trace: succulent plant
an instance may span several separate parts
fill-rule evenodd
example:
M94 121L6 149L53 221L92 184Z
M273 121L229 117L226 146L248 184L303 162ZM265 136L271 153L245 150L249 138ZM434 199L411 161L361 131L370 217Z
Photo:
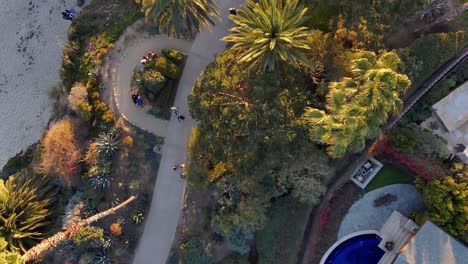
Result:
M104 251L99 251L94 259L94 263L97 264L111 264L111 261L109 255Z
M113 129L112 128L109 132L100 134L95 143L99 150L100 154L110 156L112 156L116 150L118 150L120 146L120 142L119 142L117 130Z
M92 188L103 191L104 190L109 189L113 180L113 177L109 174L104 173L100 173L96 175L95 175L90 178L90 183Z

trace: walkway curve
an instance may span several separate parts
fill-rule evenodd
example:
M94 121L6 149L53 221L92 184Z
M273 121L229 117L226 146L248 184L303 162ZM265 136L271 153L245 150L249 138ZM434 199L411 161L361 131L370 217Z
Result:
M131 100L130 93L130 86L131 80L135 66L139 64L141 56L153 50L157 52L165 48L172 48L180 51L185 54L189 54L192 44L190 41L178 39L171 39L166 36L160 35L152 37L139 39L126 48L116 69L116 85L113 86L114 98L118 111L126 120L139 127L147 131L162 137L166 137L168 125L169 121L156 118L150 114L143 108L135 106Z
M154 190L151 205L145 223L145 228L136 250L133 263L138 264L164 264L169 254L175 234L186 188L186 182L180 179L178 172L173 172L172 165L185 162L187 155L187 145L195 120L191 119L188 112L188 97L192 90L195 81L210 62L214 60L215 55L222 52L226 46L226 42L219 40L228 34L228 30L232 25L228 18L228 9L232 7L238 7L243 0L217 0L222 20L212 27L211 31L205 30L199 33L192 46L189 41L178 39L170 39L164 36L147 37L138 30L138 22L128 28L115 45L116 47L108 57L101 73L106 86L112 85L114 95L114 99L118 112L127 120L135 125L159 136L165 137L164 144L161 151L162 156ZM158 50L162 48L177 48L188 55L184 69L180 79L174 105L178 107L180 113L185 115L186 119L182 122L178 122L176 117L172 116L170 122L154 118L141 109L134 106L129 96L130 82L134 67L138 64L143 53L153 50ZM134 39L137 35L137 40L131 43L127 43L129 38Z

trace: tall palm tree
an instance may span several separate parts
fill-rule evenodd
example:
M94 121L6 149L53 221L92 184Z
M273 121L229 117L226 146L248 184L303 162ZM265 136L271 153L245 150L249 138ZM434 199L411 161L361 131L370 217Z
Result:
M230 19L234 21L237 26L231 29L232 34L222 39L222 40L234 43L233 49L240 51L240 58L239 62L252 66L260 63L263 70L274 70L275 66L279 61L288 62L296 66L302 63L312 68L312 63L303 52L311 49L306 39L309 33L308 28L303 25L307 17L305 16L307 9L301 4L299 0L248 0L246 5L242 6L236 15L230 15Z
M187 30L192 37L196 32L200 32L203 27L210 29L210 25L214 25L213 18L220 18L214 0L135 0L137 3L142 5L142 10L145 14L147 21L155 24L161 32L165 32L170 36L179 35Z
M364 149L366 140L378 137L380 133L380 126L385 123L390 114L397 113L401 110L403 103L400 97L410 86L410 81L407 76L396 72L400 60L395 53L389 52L382 54L378 57L374 52L361 51L357 54L357 58L352 61L353 78L344 78L339 82L330 82L326 111L307 107L303 118L310 126L312 138L328 145L327 151L330 156L334 158L342 157L347 152L358 152Z

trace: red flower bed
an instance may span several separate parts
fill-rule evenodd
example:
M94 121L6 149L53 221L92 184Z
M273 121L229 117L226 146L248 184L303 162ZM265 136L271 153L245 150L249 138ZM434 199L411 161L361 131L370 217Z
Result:
M420 177L428 181L434 180L433 173L424 166L420 164L413 159L399 153L393 149L390 143L387 139L382 139L375 143L372 147L370 151L369 151L371 155L380 157L384 159L392 159L408 168L408 170L416 174Z

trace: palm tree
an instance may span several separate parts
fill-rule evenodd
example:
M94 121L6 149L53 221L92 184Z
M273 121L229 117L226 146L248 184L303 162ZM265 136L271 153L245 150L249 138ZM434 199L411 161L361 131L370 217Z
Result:
M432 21L431 23L424 26L416 30L415 31L416 35L422 35L430 29L435 26L443 22L449 21L449 20L454 18L459 15L468 10L468 2L467 2L455 9ZM439 11L441 11L440 8Z
M54 248L59 244L71 237L72 234L78 231L82 228L107 216L113 214L118 210L124 207L131 202L137 197L132 196L122 203L118 205L100 213L96 214L73 225L63 232L59 232L52 236L48 238L43 240L38 244L27 251L21 258L23 262L27 262L35 260L41 256L44 253Z
M303 118L310 126L312 137L316 140L328 145L327 151L330 156L334 158L342 157L347 152L359 152L363 150L367 139L374 139L380 135L380 126L385 123L390 114L398 113L402 109L403 103L400 97L410 86L410 81L407 76L396 72L400 60L394 52L388 52L378 56L372 52L362 51L357 54L357 58L352 61L353 78L344 78L339 82L330 82L326 111L307 107Z
M57 190L51 182L49 177L42 175L37 175L27 168L7 178L9 179L5 182L0 178L0 232L6 240L11 251L25 252L30 247L46 236L45 231L50 222L53 212L53 208L56 201L55 197Z
M191 36L201 31L203 27L210 29L210 25L214 25L213 18L220 18L214 0L134 0L138 3L142 5L142 10L145 14L147 21L155 24L161 32L165 32L171 37L179 35L185 30L188 30Z
M234 21L237 26L231 29L232 34L222 39L222 40L235 43L232 48L240 52L240 58L239 62L244 63L250 66L260 63L263 70L273 70L278 61L288 62L296 66L302 63L312 68L312 63L303 52L311 49L306 39L309 33L308 28L303 25L307 18L305 15L308 9L301 4L299 0L260 0L258 1L248 0L246 5L242 6L236 15L230 15L230 19Z

